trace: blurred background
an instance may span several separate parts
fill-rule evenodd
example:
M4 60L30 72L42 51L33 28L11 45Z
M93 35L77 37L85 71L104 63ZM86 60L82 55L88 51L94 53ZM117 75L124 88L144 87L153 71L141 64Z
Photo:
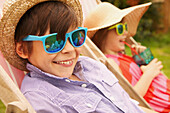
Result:
M138 27L137 33L134 37L135 40L145 46L150 48L154 56L154 57L158 58L162 62L164 66L163 71L167 76L169 79L170 77L170 69L169 71L170 65L170 0L100 0L103 2L109 2L113 4L121 9L136 5L145 3L150 2L152 2L152 4L148 10L144 15L141 20ZM5 113L5 107L0 100L0 113ZM3 2L6 0L0 0L0 9L2 8ZM126 52L130 55L130 50L127 46L127 48ZM0 12L0 19L1 17L2 16Z
M150 48L154 56L155 57L162 61L164 66L163 71L168 77L169 79L170 77L170 69L169 71L170 65L170 0L100 0L103 2L109 2L113 4L121 9L129 7L136 5L145 3L150 2L152 2L152 4L144 15L140 21L138 28L137 33L134 37L135 40L145 46ZM126 53L129 54L130 54L130 49L127 47Z

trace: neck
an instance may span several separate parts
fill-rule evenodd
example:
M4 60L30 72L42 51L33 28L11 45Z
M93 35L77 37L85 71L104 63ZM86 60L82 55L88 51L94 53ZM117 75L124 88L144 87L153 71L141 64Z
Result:
M120 55L118 53L120 52L116 52L108 49L103 52L105 55L107 54L114 55L118 55L116 56Z
M75 75L70 75L72 76L68 77L70 80L78 81L82 81Z

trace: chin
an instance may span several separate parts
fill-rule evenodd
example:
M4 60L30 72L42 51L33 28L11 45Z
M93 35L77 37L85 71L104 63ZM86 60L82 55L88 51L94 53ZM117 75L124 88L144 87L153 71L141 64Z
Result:
M121 51L124 51L125 49L125 47L121 47Z
M126 50L122 48L123 49L120 49L116 52L120 52Z

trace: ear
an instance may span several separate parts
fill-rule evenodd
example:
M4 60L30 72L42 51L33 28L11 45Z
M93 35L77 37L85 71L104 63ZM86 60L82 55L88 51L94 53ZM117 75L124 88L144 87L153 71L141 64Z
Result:
M23 42L21 41L22 42L17 42L16 45L16 51L19 56L24 59L27 59L28 57L28 53L24 53L24 51Z

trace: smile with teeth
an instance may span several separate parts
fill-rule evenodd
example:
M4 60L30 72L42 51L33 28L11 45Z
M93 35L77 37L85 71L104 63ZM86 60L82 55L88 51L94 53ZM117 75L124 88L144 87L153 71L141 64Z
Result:
M73 63L73 61L57 61L54 63L60 64L64 64L68 65Z

